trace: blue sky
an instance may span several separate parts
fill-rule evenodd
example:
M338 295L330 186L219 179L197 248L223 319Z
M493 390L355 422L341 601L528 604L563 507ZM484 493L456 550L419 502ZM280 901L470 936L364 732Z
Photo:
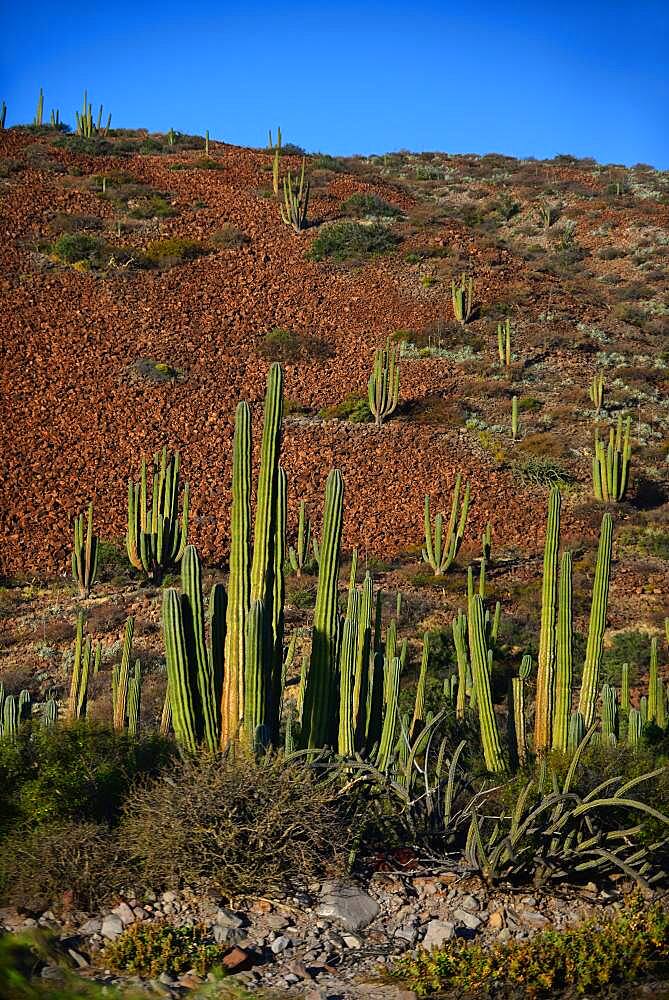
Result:
M32 120L38 88L44 86L46 108L59 107L62 119L72 124L85 86L95 106L101 101L113 115L113 125L203 133L208 128L212 137L243 145L264 145L268 128L281 124L284 140L333 154L384 152L400 148L547 157L563 152L618 163L645 162L666 170L669 164L669 3L650 2L512 3L428 2L414 7L408 3L293 2L271 3L184 2L40 3L31 1L6 4L0 36L0 98L8 104L8 124Z

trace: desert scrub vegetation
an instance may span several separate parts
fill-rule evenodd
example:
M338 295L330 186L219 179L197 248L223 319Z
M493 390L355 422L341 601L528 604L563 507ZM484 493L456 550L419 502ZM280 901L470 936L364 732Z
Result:
M156 980L162 974L177 976L194 968L198 975L205 976L211 968L219 964L228 949L211 942L204 927L200 925L175 927L165 921L136 924L128 928L115 940L106 945L102 957L107 967L114 971Z
M453 942L444 948L399 960L392 975L420 996L431 996L513 997L520 995L536 1000L541 997L611 995L612 990L657 974L661 976L669 957L669 915L660 903L648 905L638 896L633 896L617 916L604 920L590 920L578 927L560 932L544 931L529 940L498 944L489 949L464 941Z
M368 193L357 193L352 195L342 203L341 210L342 215L357 219L367 217L397 218L402 215L402 211L376 195Z
M367 225L351 221L341 221L327 224L321 227L309 250L309 257L316 261L328 259L341 262L360 260L390 251L400 242L402 238L380 223L374 223Z
M353 423L367 423L372 422L374 418L369 406L368 399L352 394L339 403L324 408L319 411L318 415L321 419L330 420L343 420Z
M284 760L280 755L256 756L239 751L219 759L203 755L183 762L151 783L139 785L127 798L119 831L120 842L127 845L129 870L143 886L173 888L186 885L201 891L217 891L229 898L246 894L271 895L293 884L298 885L344 869L346 862L347 820L336 800L335 788L318 779L310 769Z

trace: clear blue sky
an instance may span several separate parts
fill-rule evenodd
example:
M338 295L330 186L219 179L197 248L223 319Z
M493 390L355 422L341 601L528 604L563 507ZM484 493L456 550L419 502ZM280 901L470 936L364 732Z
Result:
M204 133L241 145L264 145L268 128L281 124L285 141L335 154L371 153L403 148L547 157L563 152L618 163L646 162L663 169L669 169L669 2L602 2L598 0L522 3L410 2L309 2L167 2L114 0L110 3L36 3L32 0L6 2L0 35L0 98L8 102L8 124L32 120L38 87L44 86L46 107L59 106L63 120L72 123L84 89L113 113L113 125Z

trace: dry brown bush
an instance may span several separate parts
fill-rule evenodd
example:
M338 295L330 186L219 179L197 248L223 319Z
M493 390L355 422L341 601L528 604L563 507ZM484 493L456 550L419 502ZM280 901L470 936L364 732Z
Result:
M120 842L126 846L133 882L155 890L186 885L197 891L217 891L229 899L249 894L272 895L292 883L302 884L343 870L346 857L348 830L335 802L332 786L317 780L302 761L290 766L280 755L269 755L259 759L240 752L223 758L202 757L184 760L175 770L151 783L138 786L127 800L119 832Z

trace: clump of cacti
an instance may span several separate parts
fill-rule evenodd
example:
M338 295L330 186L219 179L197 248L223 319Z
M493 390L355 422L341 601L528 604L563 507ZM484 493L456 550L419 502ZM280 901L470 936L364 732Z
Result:
M437 513L433 530L429 495L425 495L424 520L424 530L425 546L422 552L423 559L432 569L436 577L444 575L455 559L463 539L469 510L470 496L470 487L468 482L465 486L464 495L460 504L461 475L457 474L455 483L450 517L447 526L444 528L444 514Z
M88 688L90 677L98 672L101 658L101 647L98 643L94 648L91 639L84 637L84 617L83 612L78 615L76 630L74 657L66 715L67 721L73 721L85 717L87 708Z
M111 114L109 114L104 129L102 127L103 106L100 105L98 116L96 121L94 121L92 111L92 104L88 102L87 91L84 91L82 107L81 111L75 112L77 134L87 138L92 138L100 134L107 136L111 125Z
M473 285L473 278L463 274L457 284L454 278L451 285L453 314L457 322L464 326L472 316L474 308Z
M589 395L597 414L599 413L603 405L605 382L605 377L601 374L595 374L590 384L589 391Z
M159 582L166 571L179 564L187 543L189 499L189 484L184 482L181 519L179 519L179 487L180 459L178 451L170 457L165 446L161 454L154 456L151 494L149 498L146 460L142 460L139 484L128 481L128 521L126 543L129 560L136 569L143 571L148 578Z
M596 499L605 503L621 501L625 496L628 486L631 455L631 444L630 439L631 417L623 423L622 414L619 414L616 429L610 428L608 446L600 440L598 430L595 431L594 450L592 465L593 491Z
M502 367L510 368L512 356L511 351L511 320L507 318L504 324L498 322L497 332L498 352L499 362Z
M98 539L93 530L93 504L91 503L88 508L86 523L86 532L84 537L84 514L77 515L74 522L74 538L72 556L72 577L78 587L80 596L88 599L96 577L98 560Z
M392 344L388 341L385 348L375 351L373 367L368 382L368 398L369 408L375 419L376 426L379 427L396 410L399 400L400 364L400 347Z
M281 218L284 224L291 226L295 232L299 232L306 228L310 186L310 182L305 180L306 158L303 157L301 172L298 180L293 178L289 169L283 180L283 203L280 207ZM277 187L278 185L278 173L277 175Z

